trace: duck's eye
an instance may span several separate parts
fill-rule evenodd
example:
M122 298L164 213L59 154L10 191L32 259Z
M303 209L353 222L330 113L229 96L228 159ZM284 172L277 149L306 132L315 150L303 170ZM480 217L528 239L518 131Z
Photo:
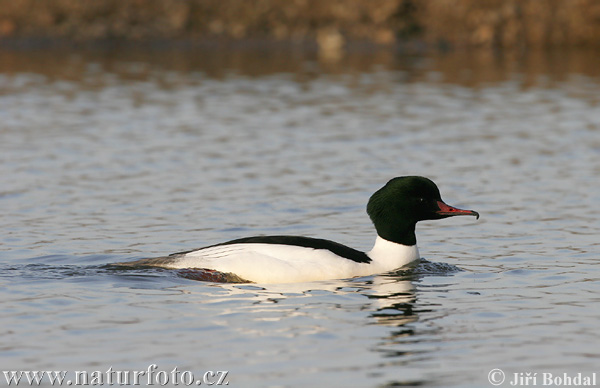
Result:
M426 202L425 198L420 197L419 199L418 197L418 201L421 203L425 203Z

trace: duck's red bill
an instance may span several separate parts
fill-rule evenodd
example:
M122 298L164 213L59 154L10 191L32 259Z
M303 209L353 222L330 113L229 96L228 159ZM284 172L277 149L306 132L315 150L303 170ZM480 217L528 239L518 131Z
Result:
M471 210L465 210L461 209L448 205L441 201L437 201L437 206L438 204L439 209L436 213L443 216L450 216L469 215L474 216L478 219L480 214L475 211Z

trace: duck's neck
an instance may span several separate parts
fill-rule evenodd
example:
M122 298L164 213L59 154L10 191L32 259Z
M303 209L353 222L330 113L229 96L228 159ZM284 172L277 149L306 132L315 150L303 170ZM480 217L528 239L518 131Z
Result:
M407 246L416 245L416 237L415 233L416 223L402 222L398 220L390 220L387 222L383 222L376 224L377 235L388 241Z
M411 245L406 245L390 241L378 236L371 251L365 253L373 260L373 264L381 266L383 271L390 271L404 266L407 264L420 258L418 249L416 243Z

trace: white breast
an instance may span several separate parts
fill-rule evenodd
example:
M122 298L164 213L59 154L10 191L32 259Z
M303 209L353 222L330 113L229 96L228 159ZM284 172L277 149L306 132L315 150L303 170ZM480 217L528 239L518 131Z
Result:
M381 272L390 271L404 266L416 260L420 259L420 257L417 245L404 245L386 240L378 236L372 250L366 253L370 258L382 268Z

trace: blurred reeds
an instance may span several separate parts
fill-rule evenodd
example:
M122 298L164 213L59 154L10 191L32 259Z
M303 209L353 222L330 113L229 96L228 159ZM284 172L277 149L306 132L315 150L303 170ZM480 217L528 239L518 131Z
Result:
M361 41L381 45L415 43L429 47L474 47L529 48L579 46L595 46L600 44L600 0L252 0L0 0L0 39L4 41L24 39L37 39L82 42L102 40L151 41L157 39L209 40L214 39L242 40L253 39L282 42L315 42L322 48L338 49L348 42Z

